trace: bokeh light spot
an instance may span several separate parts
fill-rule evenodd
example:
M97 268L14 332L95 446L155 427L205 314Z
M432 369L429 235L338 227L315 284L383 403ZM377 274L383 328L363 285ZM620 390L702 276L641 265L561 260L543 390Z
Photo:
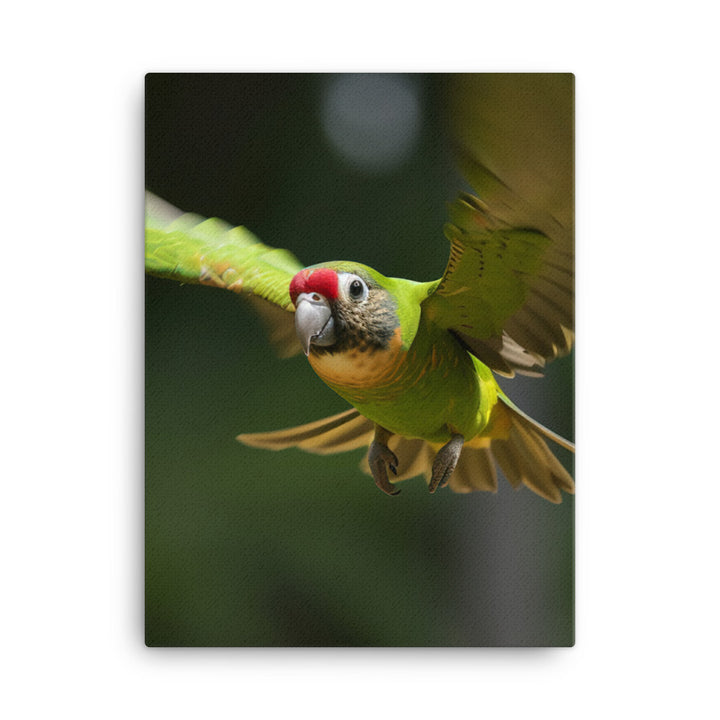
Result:
M358 170L373 173L387 172L399 166L408 159L417 141L421 122L420 103L417 89L411 79L405 76L378 74L347 74L333 77L326 87L322 104L322 125L330 144L344 160Z

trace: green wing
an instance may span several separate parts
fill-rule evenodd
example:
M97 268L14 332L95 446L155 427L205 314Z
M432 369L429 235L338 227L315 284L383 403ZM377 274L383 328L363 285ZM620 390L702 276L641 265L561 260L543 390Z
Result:
M458 167L478 196L494 216L510 227L532 227L571 248L574 210L574 75L566 73L501 74L459 74L451 76L448 91L448 111Z
M234 227L218 218L207 219L195 214L183 213L151 193L146 191L146 226L145 265L147 273L185 283L209 285L260 297L291 313L294 309L288 291L290 281L303 266L289 251L267 247L243 226Z
M423 304L423 314L429 319L457 335L476 356L500 374L538 374L544 363L570 351L573 340L574 316L573 163L573 76L568 74L502 75L463 75L453 76L450 108L459 166L479 197L464 194L452 204L445 234L451 244L450 260L434 293Z
M293 307L288 290L291 279L303 266L289 251L267 247L244 227L234 227L217 218L207 219L195 214L184 213L150 192L146 192L146 222L145 267L148 274L187 283L207 285L227 289L246 296L263 319L269 331L269 338L279 354L286 357L299 353L301 349L294 330Z

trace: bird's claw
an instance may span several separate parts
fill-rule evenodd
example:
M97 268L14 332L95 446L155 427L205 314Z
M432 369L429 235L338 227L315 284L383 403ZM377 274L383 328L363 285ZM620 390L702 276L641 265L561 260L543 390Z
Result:
M368 462L376 485L380 490L389 495L396 495L401 491L389 481L387 470L389 468L393 475L397 476L397 470L398 460L395 454L390 450L388 446L375 440L370 445L368 456Z
M434 493L438 487L447 485L459 459L464 442L464 437L460 434L454 434L449 442L439 450L433 462L432 475L429 485L429 489L430 493Z

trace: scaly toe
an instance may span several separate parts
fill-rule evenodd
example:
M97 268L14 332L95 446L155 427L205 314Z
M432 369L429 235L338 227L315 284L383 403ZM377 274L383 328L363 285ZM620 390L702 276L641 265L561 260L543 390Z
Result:
M440 485L443 487L447 485L460 457L464 441L464 437L460 434L454 434L449 442L438 451L433 463L432 474L429 486L429 492L434 493Z
M382 492L392 496L399 494L400 490L391 483L388 478L387 468L396 476L398 460L395 454L385 445L373 440L368 453L368 462L376 485Z

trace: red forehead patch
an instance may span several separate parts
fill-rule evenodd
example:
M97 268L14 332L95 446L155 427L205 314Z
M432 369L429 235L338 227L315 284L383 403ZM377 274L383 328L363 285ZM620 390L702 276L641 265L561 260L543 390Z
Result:
M336 271L326 268L322 268L314 270L305 269L295 275L290 284L289 290L291 299L294 305L299 294L304 293L317 293L325 297L330 300L335 300L338 295L338 276Z

